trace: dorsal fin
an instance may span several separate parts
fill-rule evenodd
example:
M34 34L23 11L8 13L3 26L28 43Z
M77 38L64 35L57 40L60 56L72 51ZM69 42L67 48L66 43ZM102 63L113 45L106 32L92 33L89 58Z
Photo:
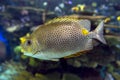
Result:
M83 20L81 20L79 21L80 25L87 29L89 32L91 28L91 22L89 20L85 19Z
M80 21L76 18L66 17L57 17L59 18L55 18L45 23L45 25L46 25L58 22L67 22L71 21L75 22L73 21L77 22Z
M86 19L82 20L75 17L64 16L66 17L61 17L55 18L45 23L44 25L47 25L52 24L58 22L72 22L70 21L75 22L79 22L80 25L85 28L89 31L90 31L91 26L91 22L90 21Z

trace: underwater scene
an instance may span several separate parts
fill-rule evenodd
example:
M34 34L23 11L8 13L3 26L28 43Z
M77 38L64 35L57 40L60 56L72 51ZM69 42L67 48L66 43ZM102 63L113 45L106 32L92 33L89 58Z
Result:
M0 80L120 80L120 0L0 0Z

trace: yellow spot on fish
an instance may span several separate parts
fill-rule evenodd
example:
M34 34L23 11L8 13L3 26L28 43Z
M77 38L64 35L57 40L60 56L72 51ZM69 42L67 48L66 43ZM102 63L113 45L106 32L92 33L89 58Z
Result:
M87 29L83 28L82 29L82 34L84 35L88 35L89 33L89 31Z
M21 44L23 44L26 40L26 38L22 37L20 39Z
M120 16L119 17L118 15L117 20L120 21Z
M20 40L21 44L23 44L26 40L26 38L25 37L21 37ZM26 37L30 37L30 34L28 33L27 32Z

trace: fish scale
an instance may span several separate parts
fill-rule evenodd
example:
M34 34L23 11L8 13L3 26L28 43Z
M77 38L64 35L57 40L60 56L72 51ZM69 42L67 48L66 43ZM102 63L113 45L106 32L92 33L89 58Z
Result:
M72 49L73 46L75 49L75 45L78 47L76 44L77 41L75 40L78 39L78 41L81 36L80 31L79 33L80 29L79 30L73 27L69 26L68 26L64 28L63 29L60 25L55 32L54 30L53 32L55 33L51 34L50 35L50 36L48 40L49 42L48 43L50 47L52 47L57 48L55 49L61 48L61 52L63 49L67 49L65 47L69 48L68 49L68 50ZM59 34L57 36L54 34Z

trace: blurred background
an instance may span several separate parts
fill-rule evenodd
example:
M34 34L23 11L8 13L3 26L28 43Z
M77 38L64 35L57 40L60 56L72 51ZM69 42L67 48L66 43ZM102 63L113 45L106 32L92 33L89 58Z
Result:
M0 80L120 80L120 4L120 0L0 0ZM68 16L73 15L78 18L83 19L89 19L92 23L92 30L96 28L96 27L100 21L104 20L105 25L104 26L104 35L107 42L107 45L101 44L103 43L98 43L98 45L94 47L94 49L78 57L76 57L64 60L65 59L61 59L58 62L41 60L26 56L21 52L21 50L19 38L27 34L32 32L36 29L38 25L41 25L50 20L56 17L63 16Z

